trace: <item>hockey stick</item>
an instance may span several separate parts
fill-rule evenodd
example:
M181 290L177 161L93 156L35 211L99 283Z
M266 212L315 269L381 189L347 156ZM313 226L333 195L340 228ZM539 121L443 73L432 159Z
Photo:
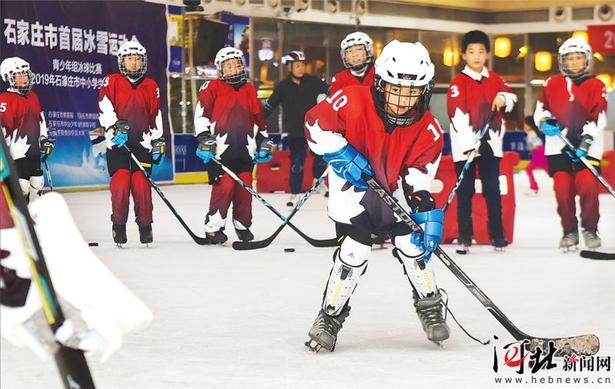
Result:
M125 148L139 169L144 175L151 185L155 190L173 214L195 242L200 245L205 245L209 244L207 237L200 237L195 234L188 226L172 205L167 199L162 191L158 185L154 182L149 174L142 165L141 163L126 145L122 146Z
M53 184L51 175L48 163L49 162L45 159L44 163L46 174L48 180L50 192L53 192Z
M599 338L593 334L582 335L562 338L541 338L529 335L517 328L491 300L467 275L439 246L435 253L442 262L466 287L514 338L519 341L529 340L529 347L532 351L538 347L544 351L549 342L553 342L558 351L556 355L560 356L565 355L570 355L574 353L587 356L596 354L599 350L600 344ZM373 177L366 174L362 174L362 178L379 196L391 209L395 214L415 232L422 232L422 229L400 205L394 197Z
M41 302L48 324L54 334L66 320L61 307L46 265L44 255L37 237L36 232L23 195L15 174L15 165L8 151L4 137L0 137L1 150L0 157L0 178L3 184L2 188L6 201L17 231L19 232L24 249L24 253L27 257L30 265L31 276L39 292ZM78 388L87 389L95 387L86 359L82 350L70 348L57 342L53 351L55 361L65 388Z
M323 182L327 173L326 169L325 171L312 186L309 191L305 193L292 210L289 215L285 218L284 222L271 236L266 239L259 241L248 241L250 242L239 241L233 242L232 247L236 250L245 250L258 249L263 248L269 246L272 242L282 230L286 226L290 220L298 211L301 207L307 200L316 190L319 185Z
M584 157L580 157L581 162L585 165L596 178L607 190L615 198L615 191L603 177L599 173L595 167L591 165L591 163ZM577 150L565 136L559 132L558 136L565 144L568 149L574 154L576 155Z
M588 250L581 250L580 252L580 256L584 258L592 259L597 260L615 260L615 253L602 252L598 251Z
M213 160L220 165L223 170L241 186L257 199L283 221L287 224L304 239L313 246L318 247L332 247L337 246L337 239L334 238L325 240L315 239L308 236L295 226L257 192L249 186L231 170L220 161L214 158Z
M460 186L464 177L466 171L470 168L473 161L478 153L480 143L487 132L492 121L495 117L499 111L493 111L490 115L480 133L477 141L478 145L471 151L466 162L463 167L457 180L454 186L448 196L446 203L442 209L444 214L452 202L456 193Z

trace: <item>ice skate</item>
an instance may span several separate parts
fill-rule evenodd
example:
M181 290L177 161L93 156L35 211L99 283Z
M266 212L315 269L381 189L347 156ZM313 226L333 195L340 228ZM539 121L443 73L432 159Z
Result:
M597 232L585 230L582 231L582 232L584 243L585 241L585 246L589 249L596 249L600 247L601 247L601 238L598 236Z
M507 245L508 247L509 242L505 239L502 237L498 237L500 238L492 238L491 241L491 245L494 247L495 251L502 251L502 253Z
M215 245L216 244L221 244L225 243L228 239L228 238L221 229L213 232L206 232L206 236L209 244Z
M470 247L472 243L472 238L470 237L459 237L458 240L458 248L456 249L456 253L462 255L468 254L469 252Z
M122 243L123 244L127 243L126 226L125 224L120 225L118 224L113 224L112 227L112 233L113 239L116 244L117 247L122 247Z
M299 201L301 194L291 194L289 201L286 204L287 207L294 207L297 202Z
M235 230L239 240L244 242L248 242L254 240L254 236L252 232L248 228L244 229L238 229L236 228Z
M332 352L334 351L337 339L337 335L341 328L350 311L350 306L347 304L338 316L330 316L321 309L313 325L308 334L311 338L304 343L312 352L317 352L324 348Z
M147 246L151 243L153 242L153 235L151 223L147 225L140 225L139 228L140 241L141 243L146 245Z
M419 298L417 293L413 291L414 304L417 314L421 322L423 328L429 340L439 345L445 340L449 338L450 334L449 328L442 313L445 308L442 301L442 297L440 293L430 295L423 298Z
M566 234L562 237L560 241L559 248L564 252L576 251L578 248L579 240L579 236L578 231L574 231Z

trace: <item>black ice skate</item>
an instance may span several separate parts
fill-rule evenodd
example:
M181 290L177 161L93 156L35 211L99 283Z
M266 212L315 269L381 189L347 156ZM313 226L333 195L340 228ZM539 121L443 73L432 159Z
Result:
M228 239L228 238L221 229L217 231L213 232L206 232L206 237L208 241L208 244L221 244L225 243Z
M579 243L579 236L578 231L568 233L564 235L560 240L559 248L562 249L563 252L576 251L578 247L577 247Z
M458 248L456 249L456 253L459 254L463 255L467 254L472 243L472 238L470 237L464 237L460 236L458 239Z
M338 331L339 333L345 320L348 316L350 311L350 306L346 305L338 316L330 316L321 309L313 325L308 334L311 338L304 343L312 352L319 352L323 348L333 352L336 344Z
M240 241L244 242L248 242L254 240L254 236L251 231L247 228L245 229L235 229L237 235Z
M140 242L147 245L153 242L153 235L152 228L151 224L147 225L139 225L139 228Z
M583 230L582 233L585 244L588 249L595 249L601 247L601 239L598 235L597 232L593 231Z
M119 247L123 244L127 243L126 226L125 224L120 225L116 224L112 224L112 233L113 239L117 246Z
M497 237L499 238L492 238L491 240L491 244L497 252L498 251L504 251L504 249L509 243L506 239L502 237Z
M423 298L419 298L417 293L413 291L414 304L417 314L421 322L423 328L429 340L439 345L445 340L449 338L450 334L449 328L442 313L445 308L442 301L442 297L440 293L430 295Z

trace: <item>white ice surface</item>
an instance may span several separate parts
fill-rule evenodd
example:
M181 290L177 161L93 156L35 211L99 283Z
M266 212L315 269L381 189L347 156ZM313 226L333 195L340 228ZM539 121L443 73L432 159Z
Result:
M66 198L85 239L101 243L95 250L105 264L153 310L154 320L150 327L126 337L122 348L104 364L90 363L98 388L463 388L494 387L493 346L481 346L468 338L449 318L452 335L441 349L427 341L412 306L409 285L390 249L373 251L366 275L362 278L352 300L352 312L340 333L336 352L313 354L302 345L317 312L330 267L332 249L314 249L287 227L268 249L238 252L229 247L203 247L195 245L155 193L154 245L148 249L139 244L136 226L132 223L128 227L129 243L122 249L115 248L111 239L109 192L67 193ZM455 255L453 245L443 248L518 327L532 335L550 337L596 333L602 341L599 355L615 357L615 261L594 261L580 258L576 253L561 254L557 249L561 231L550 180L544 172L536 172L542 190L538 196L527 196L528 184L524 173L516 175L517 199L515 242L502 254L488 247L474 247L470 256ZM39 361L29 350L16 348L3 340L1 346L1 388L61 388L54 363ZM504 329L438 260L434 259L439 285L448 291L453 312L472 334L486 340L496 334L505 341L513 341ZM162 187L165 194L197 234L203 235L202 226L211 188L207 185ZM318 194L309 200L293 221L310 236L321 238L333 238L333 226L324 215L325 199ZM601 194L601 232L604 251L615 251L615 199ZM280 221L267 209L254 200L254 232L258 240L266 237L278 227ZM589 376L611 377L611 385L564 385L568 387L615 387L615 361L611 362L611 372ZM287 195L275 194L264 197L284 212ZM563 372L560 365L548 374L555 377L578 377L584 374ZM498 385L517 388L541 386L526 384ZM284 247L295 247L296 253L283 253ZM506 376L517 376L509 367ZM235 232L226 227L232 241Z

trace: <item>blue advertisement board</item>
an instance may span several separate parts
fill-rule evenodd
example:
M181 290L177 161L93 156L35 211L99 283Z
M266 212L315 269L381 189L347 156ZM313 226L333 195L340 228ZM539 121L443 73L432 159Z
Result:
M29 62L35 75L33 89L39 96L48 126L56 130L49 135L57 137L56 148L49 160L54 186L59 187L87 186L108 184L109 180L104 152L95 152L90 142L89 131L99 126L98 119L98 95L104 76L118 72L117 51L121 43L134 37L148 50L148 65L147 76L155 80L159 86L165 139L171 144L168 116L167 91L167 23L165 6L138 1L2 1L0 3L2 34L0 41L1 58L17 56ZM167 157L164 163L154 168L154 178L159 181L170 181L174 179L174 173L171 153L172 147L168 147Z

